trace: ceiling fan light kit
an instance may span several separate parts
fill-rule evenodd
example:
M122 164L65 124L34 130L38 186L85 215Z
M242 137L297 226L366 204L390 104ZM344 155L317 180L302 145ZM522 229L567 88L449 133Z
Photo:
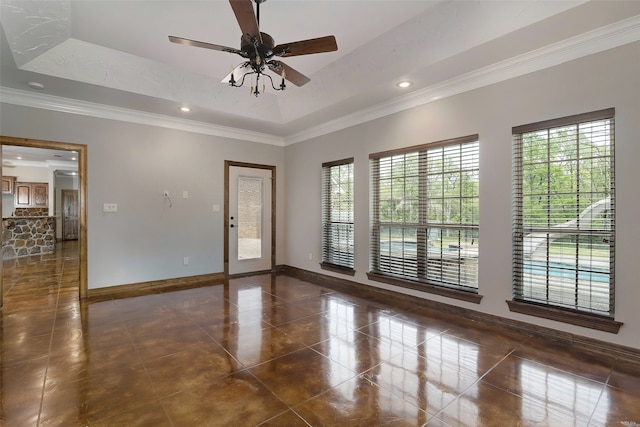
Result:
M277 57L296 56L334 51L338 50L335 36L329 36L276 45L274 39L268 34L260 31L259 27L260 7L266 0L229 0L239 25L242 32L240 49L233 48L169 35L169 40L174 43L237 54L247 60L234 68L222 81L233 87L243 87L247 75L255 76L255 82L252 82L250 93L256 97L260 95L259 87L261 78L269 80L273 89L278 92L286 89L285 79L297 86L302 86L310 81L308 77L282 62L272 58ZM266 73L267 68L282 78L280 85L276 87L271 76ZM256 2L256 10L254 14L252 1ZM263 79L262 92L267 88Z

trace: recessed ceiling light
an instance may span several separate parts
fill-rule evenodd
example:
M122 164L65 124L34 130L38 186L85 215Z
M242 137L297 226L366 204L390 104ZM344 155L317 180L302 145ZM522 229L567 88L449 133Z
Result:
M189 112L192 110L188 107L184 106L179 108L181 109L180 110L183 112Z
M407 88L411 86L412 86L413 82L409 81L402 81L395 84L400 88Z
M31 81L33 82L28 82L27 84L30 88L38 90L42 90L44 89L44 85L38 82L35 82Z
M16 159L18 160L22 160L22 157L21 156L17 156Z

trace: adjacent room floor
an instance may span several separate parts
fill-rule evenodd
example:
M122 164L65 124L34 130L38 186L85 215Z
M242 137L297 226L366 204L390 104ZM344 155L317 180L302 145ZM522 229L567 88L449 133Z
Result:
M226 283L181 291L90 303L78 302L78 261L73 244L62 244L57 254L4 261L5 305L1 313L1 391L0 424L8 426L250 426L261 425L284 426L482 426L640 426L640 377L522 336L500 334L467 321L459 321L419 309L401 310L283 275L263 275L234 279Z

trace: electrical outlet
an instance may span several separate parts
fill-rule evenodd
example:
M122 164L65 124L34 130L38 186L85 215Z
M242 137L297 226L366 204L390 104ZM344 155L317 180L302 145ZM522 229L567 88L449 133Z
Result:
M188 199L189 195L187 190L183 190L182 197L184 199Z
M309 260L313 260L313 256L311 252L308 253L308 258Z
M189 259L188 257L184 257L183 260L183 265L189 265Z

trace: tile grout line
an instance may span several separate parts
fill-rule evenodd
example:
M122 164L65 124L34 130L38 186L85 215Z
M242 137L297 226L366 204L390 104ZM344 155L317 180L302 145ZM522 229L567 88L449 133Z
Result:
M120 321L122 324L126 334L127 335L136 354L136 356L140 362L151 385L153 386L153 382L151 380L145 365L140 356L138 352L137 347L135 344L135 341L130 333L125 321L121 319ZM143 403L118 413L112 414L106 417L96 420L99 421L103 421L113 417L121 413L125 412L142 407L147 405L152 402L146 402L148 403ZM157 399L156 399L160 404L160 399L159 399L154 386L154 393ZM116 299L110 299L109 302L114 302ZM166 412L163 406L163 412L166 416ZM169 419L170 424L173 426L173 422Z
M589 416L589 418L587 422L587 426L590 426L592 422L594 416L602 398L606 390L609 385L609 382L613 373L613 368L614 370L613 364L610 369L609 374L606 379L601 390L597 400Z
M294 410L292 406L287 403L273 390L252 372L252 369L269 361L262 362L250 367L241 362L235 357L217 340L210 335L200 324L196 325L214 342L221 346L222 350L238 363L238 365L244 367L236 372L244 371L245 372L252 377L274 396L279 401L285 405L286 409L280 413L276 414L270 418L262 421L257 425L259 426L273 419L274 419L290 410L293 412L308 425L310 425L303 417ZM307 346L302 348L291 353L302 350ZM276 328L275 326L271 325L271 327Z
M53 314L54 318L52 323L50 340L47 355L47 361L43 381L42 390L40 398L40 402L38 411L38 415L36 423L36 426L39 426L41 417L44 400L45 390L51 357L51 354L58 311L60 295L60 291L62 286L62 282L64 275L66 262L62 257L62 271L58 279L57 284L56 297L55 308Z
M138 350L138 346L136 345L136 341L132 335L126 322L122 320L122 323L129 338L133 347L137 357L143 368L146 376L153 389L156 400L160 405L162 409L163 413L171 426L175 426L174 425L173 421L167 412L165 407L157 391L153 381L148 371L147 367ZM145 404L138 406L141 407L147 405Z
M457 365L458 385L462 376L463 370L468 373L475 374L463 382L469 385L449 397L453 399L437 411L435 411L439 403L430 404L428 399L424 411L420 411L426 416L426 421L420 421L419 417L415 425L429 426L440 422L448 426L442 419L449 419L451 415L460 420L460 414L456 409L458 405L465 405L465 401L469 399L478 400L478 409L481 401L480 394L486 388L495 389L503 391L511 397L516 396L523 400L523 394L509 384L503 385L502 383L493 381L497 377L502 377L502 375L496 375L504 373L505 367L509 367L512 363L522 365L523 362L530 362L551 368L561 374L570 374L573 378L574 385L578 379L583 379L592 382L597 382L604 386L599 392L597 388L594 390L595 394L591 394L589 400L594 400L596 405L592 407L591 415L588 411L582 411L583 416L577 417L574 413L574 422L581 422L591 426L596 425L603 414L610 416L611 412L606 408L600 408L608 401L609 393L607 389L611 383L611 387L621 386L623 388L623 384L617 384L617 374L616 364L610 365L597 376L602 380L596 380L582 376L590 370L577 370L569 365L563 364L557 364L545 358L536 358L535 353L531 353L526 352L528 345L526 338L522 338L510 341L506 346L495 346L491 345L492 341L485 341L478 339L473 335L468 335L455 332L460 331L457 326L446 329L437 334L424 339L421 338L416 341L418 347L424 347L428 353L421 355L415 351L417 347L411 346L406 346L405 339L403 339L404 333L399 330L394 329L395 332L383 335L386 339L395 338L390 341L395 342L405 348L401 353L413 358L415 354L426 359L431 351L430 347L425 344L437 338L447 335L460 341L475 344L477 354L475 356L475 365L470 365L460 350L454 351L453 355L458 355L458 360L452 359L450 367L455 368ZM347 335L357 337L358 343L355 339L349 344L349 348L357 354L366 347L367 356L372 352L378 355L384 348L391 355L390 358L396 358L396 346L381 346L381 338L376 338L373 329L368 330L366 327L378 322L372 322L357 329L351 329L347 331L343 331L343 326L353 321L343 323L339 320L340 328L332 328L327 325L323 326L321 330L326 330L328 335L323 334L318 330L309 331L309 341L313 338L325 337L325 339L313 344L304 344L307 339L307 332L303 335L301 339L296 340L296 344L301 344L303 347L297 350L284 352L278 356L274 357L275 351L267 351L257 350L256 354L261 362L250 367L238 361L243 357L237 350L237 348L232 346L228 350L222 345L222 351L241 366L245 366L243 370L250 376L239 378L239 380L253 378L257 384L261 384L276 399L285 405L285 409L281 412L268 419L260 421L256 421L255 426L272 423L279 421L297 417L306 426L311 424L300 414L306 414L312 421L315 416L321 414L314 409L320 406L310 405L306 405L306 403L323 395L329 393L341 384L352 379L345 379L337 386L335 385L322 392L294 405L289 405L273 391L275 390L281 390L281 385L295 385L295 381L291 382L273 382L270 376L264 377L259 370L254 375L254 368L264 363L268 363L274 360L302 350L306 348L316 354L331 361L331 365L335 363L346 368L348 370L352 370L346 365L352 365L355 373L355 378L362 376L367 382L366 387L370 385L388 392L394 388L392 387L386 388L388 384L393 385L393 374L388 378L392 381L382 381L378 384L366 378L366 372L371 370L380 365L384 359L380 356L375 366L371 366L359 373L361 367L374 363L375 360L369 356L366 360L362 358L363 364L358 363L360 357L356 357L355 363L350 359L346 362L340 362L341 358L335 358L331 353L323 354L324 348L318 343L328 342L335 332L337 338ZM65 315L70 314L67 301L71 295L66 294L67 290L68 282L64 280L61 281L56 279L53 283L49 282L52 287L58 285L57 295L49 295L47 303L48 310L54 312L54 318L52 324L52 332L50 336L48 356L43 360L44 366L40 364L39 370L31 370L31 372L43 374L45 379L41 393L40 401L36 401L38 392L37 388L30 393L33 397L32 402L31 417L36 414L32 413L38 408L37 424L34 424L35 427L46 425L53 420L53 416L66 415L74 416L74 413L66 414L58 414L56 406L52 405L53 400L57 401L58 391L54 383L52 388L51 381L57 379L55 377L59 367L58 360L67 350L65 337L61 338L61 334L64 334L68 327L74 327ZM103 418L93 420L93 422L104 423L114 422L113 420L125 419L121 416L130 413L136 416L144 412L146 415L153 414L153 407L157 403L160 403L164 413L169 422L166 424L174 426L181 422L177 417L175 420L169 417L167 413L172 413L173 406L171 401L167 399L166 406L159 396L163 396L162 399L182 392L182 391L166 396L161 393L163 377L154 375L156 372L154 368L156 365L151 361L156 359L156 357L147 357L146 344L139 337L142 335L138 333L138 325L132 321L121 319L121 323L125 328L125 333L133 345L136 352L136 356L126 363L130 366L133 366L134 361L138 359L146 373L140 379L145 377L150 380L150 373L154 372L153 378L158 378L157 383L151 380L151 386L154 387L153 394L140 394L149 400L145 409L133 411L137 408L142 408L142 405L136 405L124 411L109 414ZM195 336L188 343L204 341L206 336L214 343L221 345L223 341L215 339L217 329L209 329L213 332L209 333L205 330L205 325L224 324L228 324L226 317L220 320L217 316L210 316L211 310L218 308L217 304L220 300L217 297L211 301L215 301L216 305L206 301L201 301L199 307L207 310L197 312L197 316L191 315L179 318L172 319L180 324L190 324L203 331L204 336L200 337ZM414 399L407 391L414 393L413 386L403 386L402 391L397 394L392 392L389 397L402 401L416 407L421 408L414 402L423 401L422 396L418 396ZM278 327L271 324L263 320L263 324L258 328L262 339L265 339L266 329L263 325L267 325L275 331L278 330L287 335L287 334ZM490 358L485 359L487 362L494 361L494 365L489 366L484 363L478 363L484 350L492 350L492 346L496 352L490 351ZM70 390L71 399L75 399L87 401L84 393L80 394L74 392L75 388ZM170 310L178 310L178 307L182 307L185 314L191 312L190 306L177 306L169 305ZM376 342L371 345L361 346L365 342L361 340L360 334L367 337ZM42 356L41 352L46 351L47 341L41 342L38 347L41 351L34 353ZM187 400L179 400L179 402L191 402L197 405L199 397L194 395ZM64 271L71 271L74 267L71 262L65 262L62 266ZM120 314L124 313L122 306L118 306L119 310L108 309L108 313ZM47 414L41 414L44 410L44 396L48 397L48 410ZM412 370L410 366L403 366L403 364L398 364L402 371L408 372ZM542 409L545 405L548 408L554 403L550 400L545 402L540 401ZM566 356L569 362L574 359L569 351L565 356L557 356L561 360ZM411 323L402 326L415 326L428 329L425 325ZM445 385L449 381L443 381L443 377L436 374L435 378ZM52 356L53 342L56 342L56 358ZM554 385L547 381L545 384L545 390L549 390ZM426 411L426 406L431 406L434 415L430 414ZM420 381L427 381L430 377L426 374L424 377L420 376ZM366 319L379 318L382 314L378 312L373 316ZM159 419L161 415L155 406L155 417ZM175 303L184 304L187 300L183 301L177 297ZM240 340L244 335L238 333L234 335ZM428 368L421 367L422 371L428 375ZM61 322L57 321L57 313L61 313ZM270 340L281 339L268 334ZM379 397L382 393L377 393L366 396L374 396ZM402 324L409 320L400 318L399 320ZM52 378L48 378L48 372L50 369L52 373ZM198 301L200 294L196 294L194 301ZM425 337L421 330L417 337ZM486 382L483 380L489 375L490 381ZM233 306L237 306L223 297L222 300L228 301ZM114 406L114 408L121 410L122 406ZM400 314L396 313L392 318L397 318ZM266 381L264 382L258 377L259 374ZM188 383L187 388L191 387L193 383ZM274 385L273 390L267 383ZM56 392L56 399L51 398ZM292 320L291 323L295 323L299 320ZM43 319L52 320L48 316ZM521 415L520 420L526 420ZM51 360L55 361L51 367ZM328 381L325 381L326 385L330 385ZM289 341L283 340L282 343L286 343ZM301 364L302 370L306 367ZM476 374L479 372L484 372L480 375ZM507 395L502 398L507 400ZM355 321L357 325L361 321ZM521 379L521 385L525 381ZM158 384L157 390L155 390L156 384ZM355 317L362 320L365 318ZM47 383L49 383L49 388L47 389ZM450 413L455 411L456 415ZM203 319L201 322L196 319ZM323 398L317 401L322 402ZM212 420L210 413L209 420ZM292 301L290 305L295 305ZM57 327L58 323L62 326ZM383 383L385 386L378 385ZM573 406L574 411L577 407ZM408 414L405 410L404 415ZM339 315L336 317L342 319ZM259 350L263 347L257 347ZM234 374L228 374L229 377ZM146 368L148 363L149 369ZM115 301L111 298L111 302ZM58 335L54 334L58 331ZM268 356L269 360L265 360ZM505 361L509 358L509 362ZM392 418L384 418L388 420ZM282 395L286 398L287 395ZM341 416L345 414L338 414Z
M489 369L475 381L471 384L450 402L442 408L427 421L427 424L430 420L438 418L440 414L444 412L446 409L448 407L466 393L469 389L477 384L502 362L514 352L515 352L521 344L520 342L516 347L512 349L504 356Z
M304 402L301 402L295 405L291 405L286 402L270 387L266 384L251 371L252 368L245 368L245 371L250 375L267 390L278 400L284 404L287 409L280 413L275 415L268 419L261 421L258 426L262 425L267 422L274 419L288 411L292 411L294 413L302 420L308 425L311 426L311 424L294 409L294 406L298 406ZM312 399L313 397L306 400L305 401ZM258 366L257 364L253 367ZM323 392L318 395L325 393Z

